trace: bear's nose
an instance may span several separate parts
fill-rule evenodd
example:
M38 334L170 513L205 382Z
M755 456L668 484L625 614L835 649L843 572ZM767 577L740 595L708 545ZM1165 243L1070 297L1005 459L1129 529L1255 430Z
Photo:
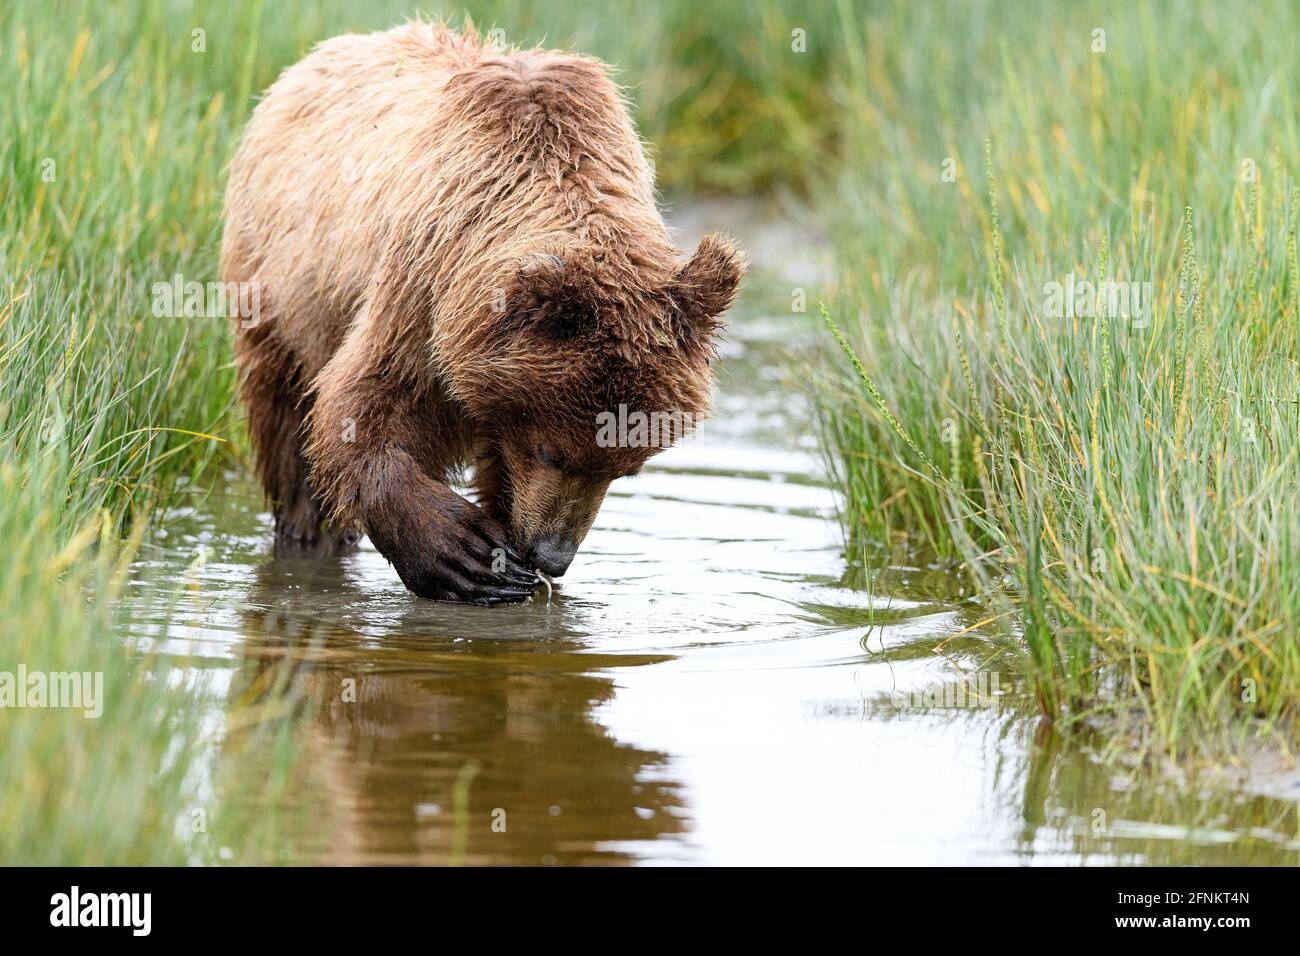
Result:
M550 538L544 538L534 543L528 552L531 566L539 569L544 573L552 577L563 576L576 554L576 545Z

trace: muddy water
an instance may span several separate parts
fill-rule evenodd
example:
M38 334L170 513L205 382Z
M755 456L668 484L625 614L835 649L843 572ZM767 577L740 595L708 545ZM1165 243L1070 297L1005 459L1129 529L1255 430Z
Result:
M300 701L297 737L306 772L279 809L320 822L318 840L276 848L279 858L296 862L568 864L583 863L1300 863L1295 794L1264 796L1129 774L1096 760L1084 741L1065 742L1033 719L1009 677L983 687L995 706L909 694L953 678L953 662L934 648L980 618L940 574L907 568L878 569L873 593L847 585L834 510L788 367L790 354L817 333L805 316L789 314L790 285L820 281L778 233L738 230L765 265L725 347L716 416L685 444L654 459L640 476L616 483L584 548L550 601L490 610L452 607L413 598L373 547L336 560L274 560L267 555L271 525L255 485L238 474L170 514L135 568L125 613L133 638L183 654L208 680L217 753L231 713L284 675ZM709 225L703 212L686 231Z

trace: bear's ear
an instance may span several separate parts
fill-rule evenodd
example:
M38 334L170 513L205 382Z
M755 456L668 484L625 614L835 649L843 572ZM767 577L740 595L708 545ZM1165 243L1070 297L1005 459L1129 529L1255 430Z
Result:
M533 253L520 260L516 274L520 305L516 314L519 323L557 341L566 341L594 331L597 317L595 293L588 274L575 254L571 252L560 254L542 251Z
M734 301L739 283L745 271L745 260L728 238L716 233L703 238L689 261L679 270L668 291L682 326L679 331L686 339L707 339L721 326L718 317L728 309Z
M540 299L551 298L563 288L566 271L566 264L563 256L549 252L535 252L521 259L518 266L516 277L520 287Z

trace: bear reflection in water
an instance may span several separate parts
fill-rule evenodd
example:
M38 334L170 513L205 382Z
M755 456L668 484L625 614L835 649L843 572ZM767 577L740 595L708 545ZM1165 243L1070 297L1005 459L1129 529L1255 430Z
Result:
M323 825L325 840L311 855L335 863L622 863L629 858L615 846L619 841L645 841L687 829L680 785L667 774L667 755L619 743L593 713L616 692L608 670L663 661L666 655L610 655L583 653L583 638L569 623L563 602L520 608L527 635L512 639L496 614L494 629L473 609L408 600L377 631L367 595L344 560L272 559L260 567L244 613L243 659L230 689L231 714L273 699L282 689L298 698L296 731L310 769L304 789L291 797ZM321 613L322 593L337 613Z

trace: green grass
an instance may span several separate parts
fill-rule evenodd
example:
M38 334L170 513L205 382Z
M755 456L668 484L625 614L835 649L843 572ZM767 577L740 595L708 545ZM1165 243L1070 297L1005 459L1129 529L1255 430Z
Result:
M800 13L799 24L814 34L802 59L790 51L790 17L775 3L736 5L707 12L684 0L641 5L499 2L460 4L195 2L104 4L18 0L0 11L0 347L0 669L103 672L108 703L96 721L67 710L0 711L0 862L121 863L274 859L266 834L278 826L270 793L293 778L293 748L282 722L234 738L200 719L225 706L201 685L202 671L150 649L123 643L113 606L135 546L156 505L170 500L176 478L247 460L224 321L153 317L150 287L178 273L200 282L216 278L223 174L256 95L317 41L340 32L387 28L419 13L503 28L509 43L547 42L601 55L620 68L644 136L656 143L660 182L669 193L741 192L800 183L789 175L828 144L831 58L816 53L833 35L835 12ZM197 838L189 825L196 806L208 811L209 830Z
M960 564L989 610L983 632L1013 651L1043 713L1068 726L1081 720L1107 729L1114 746L1177 756L1233 756L1254 745L1291 750L1300 742L1300 324L1300 273L1296 259L1298 124L1293 43L1300 16L1294 5L1165 3L1028 8L1018 4L974 3L955 10L896 5L841 9L846 36L863 38L860 55L847 55L841 120L845 162L833 164L822 209L835 246L837 286L827 305L861 367L838 355L820 385L819 416L833 471L846 492L845 520L850 549L870 562L901 549ZM1155 299L1147 326L1120 318L1055 315L1046 285L1067 279L1151 282ZM1106 51L1093 52L1094 28L1106 29Z

